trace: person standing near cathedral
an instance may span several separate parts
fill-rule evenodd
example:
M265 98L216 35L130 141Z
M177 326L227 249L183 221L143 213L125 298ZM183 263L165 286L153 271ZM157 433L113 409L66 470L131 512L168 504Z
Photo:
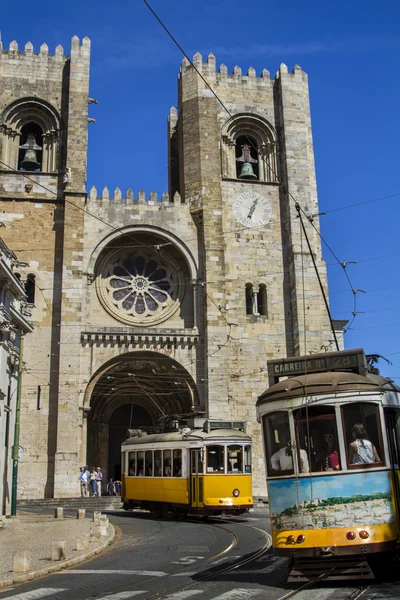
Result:
M92 497L96 497L97 495L97 480L96 482L97 471L95 467L93 466L90 473L90 486L92 494Z
M89 492L88 485L90 478L90 473L87 466L83 466L85 467L81 467L81 472L79 478L80 483L81 497L87 497L89 496Z
M97 493L97 497L101 497L101 491L102 481L103 475L100 467L97 467L96 472L96 481Z

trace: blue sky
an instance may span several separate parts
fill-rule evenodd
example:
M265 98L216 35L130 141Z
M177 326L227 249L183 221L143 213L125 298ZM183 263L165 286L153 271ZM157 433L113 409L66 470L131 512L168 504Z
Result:
M353 287L367 291L356 293L359 313L346 337L346 347L361 347L388 357L394 366L381 362L381 372L400 381L400 317L398 313L400 296L398 231L400 211L399 154L400 126L398 103L400 84L398 73L400 42L398 31L400 4L392 0L380 3L338 1L334 3L254 0L251 4L236 0L202 0L151 0L152 6L190 56L198 51L205 55L211 52L232 71L237 63L245 72L250 65L259 73L265 66L273 75L282 61L291 69L297 62L309 75L312 117L320 208L322 234L341 261L358 261L347 267ZM68 54L72 35L89 36L92 41L91 95L100 102L90 107L90 114L98 123L90 126L88 174L88 186L116 188L162 192L167 186L166 120L170 106L176 105L176 80L182 56L141 0L115 2L70 0L65 3L43 0L32 9L31 1L19 0L17 17L12 3L3 3L0 26L5 49L14 38L22 49L27 41L31 41L36 51L46 41L52 54L57 44L62 44ZM342 270L325 248L324 255L328 264L330 299L333 318L350 319L353 308L353 296ZM343 207L397 194L398 196L339 210Z

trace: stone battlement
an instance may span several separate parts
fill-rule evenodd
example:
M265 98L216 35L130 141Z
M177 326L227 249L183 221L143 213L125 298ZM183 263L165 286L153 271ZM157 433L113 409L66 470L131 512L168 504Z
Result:
M64 50L63 46L59 45L55 48L55 54L49 54L48 44L44 43L40 46L39 52L34 52L33 44L30 41L25 44L23 51L19 51L18 43L14 40L9 45L9 49L5 50L1 41L0 42L0 56L1 60L23 61L27 59L46 60L50 58L54 60L66 60L70 57L64 55ZM74 36L71 40L71 57L78 55L84 57L90 55L90 39L87 37L83 38L81 45L78 36Z
M136 199L133 192L129 187L124 198L119 187L116 188L112 197L111 198L109 189L105 186L100 197L96 188L93 186L90 191L89 198L89 202L110 202L111 204L122 203L128 206L143 205L160 207L161 206L172 206L181 204L181 195L177 192L175 193L172 200L170 200L169 195L165 190L160 199L154 190L150 193L149 198L146 197L146 193L142 190L139 191Z
M216 57L211 53L208 55L207 60L203 62L203 58L200 53L196 53L193 57L192 62L196 69L205 77L213 75L216 77L217 81L222 83L228 79L230 84L233 82L241 82L246 84L250 81L256 81L260 83L271 80L270 72L264 68L261 73L260 77L257 77L255 69L250 66L244 75L240 66L235 66L232 73L228 73L228 69L225 64L221 64L218 71L216 69ZM289 75L287 64L282 63L279 68L274 79L279 79L282 75L286 75L303 78L307 78L307 75L302 70L300 66L296 64ZM185 73L186 70L194 68L186 57L182 60L181 67L181 73Z

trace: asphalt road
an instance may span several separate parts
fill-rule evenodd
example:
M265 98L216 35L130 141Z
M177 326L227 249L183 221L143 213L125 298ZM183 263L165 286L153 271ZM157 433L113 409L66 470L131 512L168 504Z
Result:
M143 513L128 512L110 515L110 519L119 529L117 540L110 550L74 569L70 569L0 592L0 600L90 600L127 600L134 598L141 600L258 600L281 600L285 598L297 600L345 600L351 597L365 600L400 598L400 587L393 583L382 586L378 584L362 589L355 585L325 584L316 588L299 589L286 583L288 571L286 560L271 555L267 513L247 517L208 521L197 520L177 521L170 519L158 519Z

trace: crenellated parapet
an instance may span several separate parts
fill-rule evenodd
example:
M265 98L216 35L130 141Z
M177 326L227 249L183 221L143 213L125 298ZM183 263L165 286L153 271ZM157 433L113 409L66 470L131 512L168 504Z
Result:
M154 190L150 192L148 198L143 190L141 190L135 195L131 188L129 188L123 197L121 190L118 186L111 196L108 187L104 187L100 195L94 185L90 191L89 198L89 202L93 204L99 204L108 203L116 206L118 205L122 205L126 207L136 207L141 206L150 208L152 207L159 208L161 207L166 208L181 205L181 195L177 192L175 193L172 199L171 199L166 191L164 191L160 198Z
M211 52L204 62L201 53L196 53L193 57L192 61L194 68L186 57L182 60L181 67L181 76L185 76L185 74L196 69L207 81L208 76L217 83L222 84L226 83L230 85L235 84L240 84L248 87L253 83L257 85L265 86L266 83L271 84L274 80L283 77L291 77L296 79L307 80L307 76L297 64L289 74L287 64L282 63L279 68L274 78L271 78L270 72L264 68L261 72L259 78L254 68L250 66L244 73L241 67L235 66L230 74L226 65L222 63L217 72L216 58Z
M8 50L4 49L0 40L0 64L3 70L3 74L7 72L7 68L12 71L14 75L23 76L34 73L36 78L53 67L58 70L60 66L70 59L78 59L88 62L90 57L90 38L84 37L81 44L78 36L74 36L71 41L70 56L64 54L64 50L63 46L59 45L55 48L54 54L49 54L49 49L47 44L43 43L36 53L32 44L29 40L25 45L23 49L20 49L17 41L13 40L9 45Z

